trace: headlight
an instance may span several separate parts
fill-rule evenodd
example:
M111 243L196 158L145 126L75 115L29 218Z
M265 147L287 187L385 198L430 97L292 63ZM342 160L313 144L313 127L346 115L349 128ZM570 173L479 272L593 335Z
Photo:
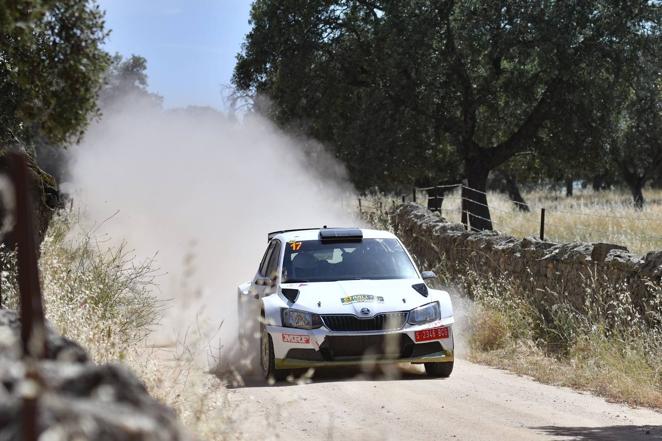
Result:
M440 320L440 307L438 302L434 302L411 310L409 314L408 323L418 325L435 321Z
M282 311L282 322L284 327L298 328L303 329L315 329L322 326L322 322L320 316L313 313L292 309L283 308Z

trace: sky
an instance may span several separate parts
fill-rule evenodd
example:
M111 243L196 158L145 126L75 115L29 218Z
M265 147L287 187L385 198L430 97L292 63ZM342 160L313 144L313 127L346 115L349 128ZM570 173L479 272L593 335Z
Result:
M149 90L163 96L165 106L169 108L192 105L209 106L223 110L222 90L224 85L229 85L236 56L240 49L245 35L249 30L248 20L252 0L99 0L100 7L106 11L106 27L112 31L106 43L106 50L128 56L132 54L144 56L148 64Z

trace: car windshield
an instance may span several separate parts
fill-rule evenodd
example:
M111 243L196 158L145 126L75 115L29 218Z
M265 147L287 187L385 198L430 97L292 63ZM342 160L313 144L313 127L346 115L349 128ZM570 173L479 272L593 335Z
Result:
M340 243L323 243L319 240L297 241L289 242L286 247L283 265L283 283L306 282L315 282L366 279L396 279L417 278L418 274L410 259L401 244L395 239L383 238L381 239L364 239L360 242Z

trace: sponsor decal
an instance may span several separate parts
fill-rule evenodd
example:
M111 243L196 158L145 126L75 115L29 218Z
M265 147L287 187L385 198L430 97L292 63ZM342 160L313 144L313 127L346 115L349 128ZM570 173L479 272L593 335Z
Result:
M420 342L443 339L449 338L449 327L439 327L418 331L415 332L415 341Z
M356 295L348 296L341 298L341 303L344 305L356 303L384 303L384 297L371 295L362 294L360 295Z
M284 334L286 333L282 334L282 338L283 342L287 343L300 344L310 344L310 337L306 335L294 334Z

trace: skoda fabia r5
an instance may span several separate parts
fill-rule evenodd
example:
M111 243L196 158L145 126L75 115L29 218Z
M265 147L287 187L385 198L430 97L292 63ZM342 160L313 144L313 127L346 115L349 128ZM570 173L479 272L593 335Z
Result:
M259 355L262 372L266 378L283 379L293 369L327 366L404 362L423 364L428 375L436 377L449 377L453 368L453 310L448 292L428 288L424 279L435 277L433 272L419 272L408 252L398 238L389 232L364 229L318 228L272 232L268 235L269 243L253 279L238 287L239 302L240 338L259 337Z

